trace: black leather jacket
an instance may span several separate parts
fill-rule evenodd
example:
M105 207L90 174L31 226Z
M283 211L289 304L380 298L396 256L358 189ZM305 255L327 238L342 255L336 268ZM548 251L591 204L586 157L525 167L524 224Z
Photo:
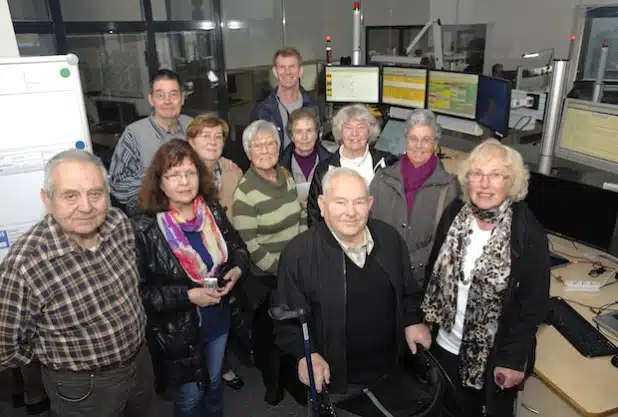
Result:
M198 382L207 384L209 380L201 344L198 311L196 306L189 301L188 289L199 286L191 281L173 253L159 227L155 217L150 215L139 215L133 218L136 236L137 260L140 271L140 292L148 318L147 329L147 340L152 358L158 388L175 387L188 382ZM229 256L228 264L232 267L237 266L245 273L248 269L249 255L243 240L230 223L222 206L218 203L209 206L226 242Z

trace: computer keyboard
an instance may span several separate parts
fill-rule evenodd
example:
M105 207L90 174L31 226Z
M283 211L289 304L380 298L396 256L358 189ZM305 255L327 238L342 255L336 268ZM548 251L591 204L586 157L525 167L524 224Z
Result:
M552 297L550 300L550 310L548 320L549 324L555 327L580 354L586 357L591 357L608 356L618 354L618 348L611 343L603 334L584 318L564 300L559 297Z

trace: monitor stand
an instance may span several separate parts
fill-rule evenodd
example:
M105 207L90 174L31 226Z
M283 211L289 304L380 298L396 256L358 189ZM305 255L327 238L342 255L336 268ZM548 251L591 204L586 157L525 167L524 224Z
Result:
M481 126L474 121L464 120L447 116L439 115L438 118L438 122L442 128L447 130L460 132L466 134L479 137L483 135L483 130Z

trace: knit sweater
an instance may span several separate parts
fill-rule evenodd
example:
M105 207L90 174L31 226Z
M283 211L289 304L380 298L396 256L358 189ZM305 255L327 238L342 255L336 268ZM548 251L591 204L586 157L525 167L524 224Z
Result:
M233 224L242 237L246 244L252 261L259 269L272 275L276 275L280 253L291 239L306 229L307 225L306 211L302 209L297 197L296 185L291 175L284 169L278 166L276 184L264 178L251 166L241 180L234 194L233 203Z

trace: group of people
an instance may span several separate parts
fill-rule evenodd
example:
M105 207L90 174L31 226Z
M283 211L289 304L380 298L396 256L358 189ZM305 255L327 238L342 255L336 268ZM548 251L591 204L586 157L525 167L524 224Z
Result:
M191 119L180 114L184 96L178 75L165 69L153 76L150 97L153 115L128 126L118 143L108 175L99 159L85 151L69 150L54 156L46 165L41 196L48 215L14 242L0 266L0 366L17 367L40 360L44 386L56 416L91 416L151 415L155 401L155 390L171 392L176 416L223 416L222 381L227 340L231 325L229 295L242 287L252 311L256 364L262 372L268 404L277 404L283 397L282 358L293 358L298 378L305 385L310 384L300 325L291 321L273 322L268 311L271 306L302 308L309 312L313 373L318 391L327 386L334 399L347 398L398 367L398 357L423 347L432 351L453 384L454 393L445 396L447 412L467 416L512 414L514 392L534 365L535 333L545 314L549 289L549 255L545 232L524 203L529 175L518 152L492 139L479 144L461 164L457 177L448 174L436 154L442 130L430 110L413 110L405 125L406 152L401 156L386 155L371 146L379 134L379 123L363 104L342 107L333 118L333 135L340 148L331 155L321 143L321 110L300 85L302 58L294 48L285 48L273 55L273 73L280 84L271 96L254 108L254 120L242 133L242 146L251 164L245 173L221 155L230 126L212 114ZM123 209L112 207L110 194Z

